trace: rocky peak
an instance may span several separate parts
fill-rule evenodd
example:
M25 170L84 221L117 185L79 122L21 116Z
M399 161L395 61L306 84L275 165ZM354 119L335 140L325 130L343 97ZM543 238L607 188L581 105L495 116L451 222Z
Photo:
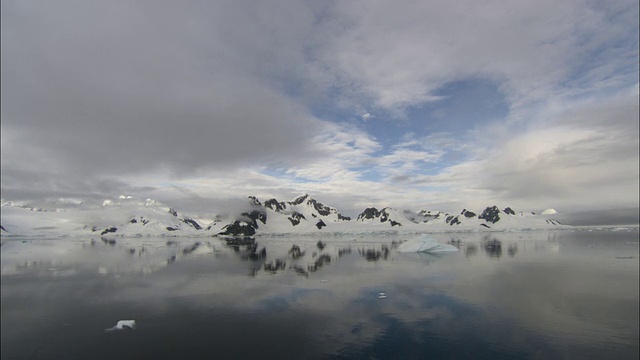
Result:
M277 202L279 201L274 198L273 198L266 201L265 201L264 205L267 209L268 208L277 212L280 212L286 209L286 203L282 202Z
M467 218L471 218L476 217L477 214L474 212L464 209L463 209L460 215L464 215Z
M307 194L300 196L293 200L294 201L289 202L289 204L294 205L299 205L303 203L307 198L310 198L308 194Z
M500 220L500 219L499 215L500 211L497 206L494 205L493 207L487 207L483 212L478 218L494 224Z
M366 208L362 213L358 215L357 220L360 221L372 219L380 217L381 213L379 210L374 207L370 207L372 208Z

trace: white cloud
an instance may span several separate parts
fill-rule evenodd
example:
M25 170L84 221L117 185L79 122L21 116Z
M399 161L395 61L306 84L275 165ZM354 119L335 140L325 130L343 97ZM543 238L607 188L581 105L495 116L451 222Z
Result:
M559 1L545 1L506 3L502 1L481 2L472 1L456 2L445 1L411 2L398 7L395 1L365 1L339 2L325 25L334 36L327 36L326 50L319 54L319 64L333 70L346 88L354 94L363 94L377 107L391 111L401 111L407 106L438 100L432 93L445 83L466 78L485 77L500 82L513 107L519 107L546 99L550 93L556 93L569 76L574 76L575 68L588 68L585 76L589 84L611 78L613 69L631 71L636 68L629 56L635 50L632 43L616 48L604 47L606 43L624 36L637 19L618 15L638 7L632 2L609 4L598 7L591 3L579 0ZM597 67L591 70L592 52L598 52L605 68ZM356 95L358 101L368 101Z

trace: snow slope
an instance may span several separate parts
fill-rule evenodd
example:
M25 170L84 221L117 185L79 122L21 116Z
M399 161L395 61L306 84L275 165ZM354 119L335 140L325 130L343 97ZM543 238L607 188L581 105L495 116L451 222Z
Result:
M125 196L106 200L100 205L91 207L83 206L71 207L67 206L63 209L45 209L10 203L2 201L2 236L13 235L38 236L86 236L119 237L164 236L221 236L238 237L262 235L309 234L327 233L332 234L456 232L556 229L568 228L547 215L538 215L528 212L517 213L508 207L503 209L493 206L473 211L465 209L458 213L423 210L416 212L387 207L380 209L372 207L366 209L354 219L343 215L335 208L324 204L306 194L291 201L280 201L276 199L269 199L263 202L255 197L249 197L240 215L218 215L211 224L201 224L177 212L168 206L150 199L143 200Z
M164 236L176 232L182 235L195 235L202 227L191 219L180 215L174 210L167 206L151 199L141 200L122 196L116 200L105 200L101 206L96 208L79 208L75 210L61 209L44 210L40 209L35 210L24 206L14 206L3 203L2 210L2 226L7 234L31 236L96 235L109 237L114 236L134 237L139 236Z

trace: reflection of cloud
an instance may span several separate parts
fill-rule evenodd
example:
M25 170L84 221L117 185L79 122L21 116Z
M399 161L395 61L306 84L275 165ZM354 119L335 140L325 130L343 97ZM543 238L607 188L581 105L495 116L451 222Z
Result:
M604 341L599 330L625 337L627 329L611 329L609 318L625 318L633 305L637 307L637 288L622 288L637 279L637 273L623 273L623 282L610 282L611 276L620 276L619 270L603 268L600 263L589 264L576 254L560 252L550 259L548 251L526 252L536 244L552 245L578 237L572 233L499 233L500 241L507 247L518 245L518 253L513 258L489 259L484 256L465 257L461 252L433 262L406 260L391 249L386 261L367 261L355 249L380 249L394 240L402 240L402 236L345 238L335 237L321 238L326 247L320 253L332 256L332 262L303 278L290 269L274 272L259 271L252 279L246 277L246 262L217 239L211 239L211 246L220 252L198 253L197 249L187 254L180 250L193 248L194 239L172 239L176 244L147 240L139 240L148 250L141 256L127 252L136 240L118 242L114 247L60 241L61 247L70 250L50 257L59 260L58 268L75 264L79 270L93 269L94 278L73 275L77 281L49 284L55 291L44 294L40 291L41 282L21 282L22 292L36 299L47 296L65 299L68 293L82 293L93 307L111 304L144 304L146 321L165 321L179 313L196 323L212 327L207 331L240 334L240 324L252 335L268 329L273 336L293 336L285 340L298 339L323 355L347 354L360 350L362 354L374 354L383 344L410 358L413 351L425 350L437 340L442 347L458 345L461 338L478 341L456 349L498 345L503 349L529 351L538 346L554 355L546 343L547 335L571 341L571 334L579 334L581 340L596 347ZM273 238L258 239L267 249L267 263L285 257L288 264L306 265L312 261L318 238ZM485 244L484 234L455 234L455 240L462 249ZM143 264L162 263L170 253L177 256L176 263L144 276L139 270ZM96 268L115 264L119 278L96 275ZM295 260L289 254L293 241L307 253ZM12 297L11 285L3 283L3 314L6 297ZM7 243L2 248L3 265L12 258L5 252L15 244ZM451 234L435 234L436 239L446 242L452 239ZM177 332L194 323L180 321ZM379 292L386 292L387 299L378 299ZM354 251L338 253L350 246ZM39 317L45 319L50 315L43 313ZM263 338L252 338L253 344ZM605 294L617 294L613 299Z

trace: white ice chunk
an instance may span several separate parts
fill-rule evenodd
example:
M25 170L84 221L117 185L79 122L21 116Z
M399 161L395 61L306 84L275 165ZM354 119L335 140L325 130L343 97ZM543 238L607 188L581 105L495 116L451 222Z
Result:
M411 253L415 252L420 253L452 252L456 252L459 250L457 248L451 245L447 244L442 244L432 238L428 237L422 237L407 241L398 246L397 250L398 252Z
M135 320L119 320L115 326L111 328L106 329L106 331L110 331L128 329L135 329L136 324Z

